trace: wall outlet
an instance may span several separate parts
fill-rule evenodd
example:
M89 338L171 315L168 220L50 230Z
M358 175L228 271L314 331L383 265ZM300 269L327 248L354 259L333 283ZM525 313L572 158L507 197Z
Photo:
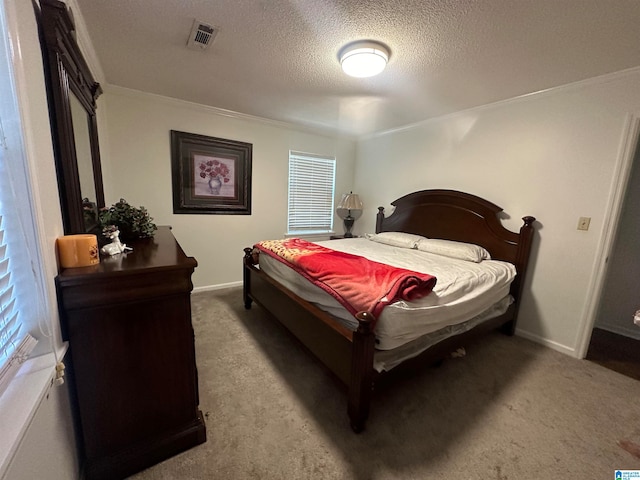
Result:
M591 218L589 217L580 217L579 220L577 228L579 230L587 231L589 228Z

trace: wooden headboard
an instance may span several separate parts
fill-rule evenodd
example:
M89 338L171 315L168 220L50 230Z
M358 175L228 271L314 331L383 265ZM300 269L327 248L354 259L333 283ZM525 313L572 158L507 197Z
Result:
M518 234L503 227L498 215L503 209L488 201L474 195L458 191L441 189L419 191L404 196L390 203L396 208L390 216L385 217L383 207L379 207L376 222L376 233L391 231L399 231L416 234L431 238L446 239L480 245L490 252L492 259L507 261L515 265L518 275L512 286L512 295L519 299L523 280L529 259L534 230L532 224L536 219L531 216L523 217L523 224Z

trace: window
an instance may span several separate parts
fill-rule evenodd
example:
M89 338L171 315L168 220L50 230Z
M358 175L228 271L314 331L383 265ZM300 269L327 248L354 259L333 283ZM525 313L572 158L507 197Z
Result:
M303 234L326 233L331 232L333 228L335 177L336 159L332 157L325 157L311 154L289 151L289 158L288 226L287 234Z
M37 343L35 339L25 332L22 323L22 319L16 304L16 291L12 278L12 266L10 248L5 241L5 232L2 226L3 217L0 209L0 396L8 385L10 380Z
M34 348L37 342L30 334L41 337L42 327L40 320L43 316L43 297L39 253L37 246L37 237L32 216L33 211L27 163L24 147L21 120L17 103L8 47L5 43L4 16L0 6L0 29L3 33L3 38L0 42L0 226L0 396L5 390L13 376Z
M8 302L17 317L7 315L3 321L16 335L15 340L26 338L28 348L35 343L29 339L28 334L39 340L27 361L21 364L18 373L8 381L8 386L0 397L0 478L5 478L19 449L26 448L28 453L32 445L24 437L32 427L35 437L42 433L53 434L58 428L48 428L55 424L64 429L65 413L61 409L55 419L46 420L46 432L32 423L43 400L48 397L52 383L59 384L63 379L57 377L57 367L62 372L62 364L56 365L56 357L63 357L66 347L59 339L53 280L55 266L51 238L61 231L61 222L41 216L42 206L50 201L57 202L57 193L48 187L55 185L55 174L49 125L40 121L43 115L47 119L43 66L37 32L36 12L31 2L17 2L10 0L0 0L0 208L4 233L2 241L8 275L1 280L14 286L4 295L13 299ZM22 362L28 349L21 349L22 341L12 341L8 350L13 350L11 358ZM67 441L60 438L62 454ZM18 331L12 328L18 323L22 326ZM6 338L14 337L12 332ZM5 307L5 315L10 311ZM55 210L55 203L50 209Z

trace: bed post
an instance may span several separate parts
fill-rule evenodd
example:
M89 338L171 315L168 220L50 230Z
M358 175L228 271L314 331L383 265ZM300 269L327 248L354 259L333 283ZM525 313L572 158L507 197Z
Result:
M250 296L250 284L251 266L254 265L254 260L252 255L253 249L251 248L244 248L245 254L243 260L243 297L244 305L245 309L250 309L252 304L252 300Z
M376 216L376 224L375 233L381 233L382 225L382 223L385 217L384 212L384 207L380 206L379 208L378 206L378 212Z
M515 316L501 328L504 334L511 335L515 334L516 321L524 285L526 272L529 259L534 230L532 224L536 219L532 216L526 216L522 218L524 223L520 229L519 234L518 248L516 260L516 268L518 274L512 285L511 292L515 299Z
M357 330L353 332L352 349L351 376L348 397L348 413L353 431L359 433L363 431L368 418L373 386L373 370L374 338L373 327L374 319L373 315L367 312L360 312L355 316L359 323Z

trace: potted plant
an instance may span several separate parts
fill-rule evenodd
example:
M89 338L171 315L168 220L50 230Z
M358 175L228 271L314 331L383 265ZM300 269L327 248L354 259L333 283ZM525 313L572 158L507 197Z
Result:
M144 206L137 208L131 205L125 200L121 198L118 202L107 208L103 208L99 213L99 221L103 234L111 233L114 229L114 225L120 232L120 238L128 242L140 238L150 238L154 236L157 226L152 222L153 218L149 214Z

